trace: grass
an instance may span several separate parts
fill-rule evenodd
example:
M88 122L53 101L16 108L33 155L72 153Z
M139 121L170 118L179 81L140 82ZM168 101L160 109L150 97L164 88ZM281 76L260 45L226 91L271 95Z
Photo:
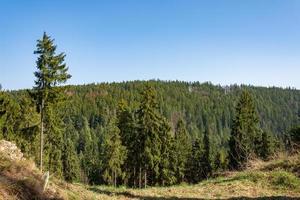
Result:
M267 162L260 161L256 161L252 163L247 170L240 172L228 172L218 177L206 180L194 185L183 184L175 186L165 187L151 187L144 189L135 189L123 187L116 188L107 186L90 186L76 183L70 184L51 177L48 189L45 193L41 194L39 189L41 175L32 162L28 161L13 162L3 159L0 155L0 199L45 199L64 199L75 200L88 199L103 200L114 199L118 200L123 199L138 199L155 200L159 199L166 200L177 199L181 200L186 199L191 200L216 199L300 199L300 180L299 176L300 160L299 154L291 157L280 157L275 160Z
M160 199L164 200L173 199L187 199L191 200L210 199L243 199L248 198L257 199L261 198L270 199L300 199L300 179L292 173L284 171L271 171L267 172L257 171L247 171L245 172L235 172L228 176L220 177L203 181L201 183L194 185L189 185L185 184L177 186L165 187L150 187L142 190L123 187L117 188L106 186L92 186L88 187L83 185L78 184L72 185L71 190L81 190L80 194L73 193L73 197L77 197L77 199L117 199L115 200L124 199L140 199L153 200Z

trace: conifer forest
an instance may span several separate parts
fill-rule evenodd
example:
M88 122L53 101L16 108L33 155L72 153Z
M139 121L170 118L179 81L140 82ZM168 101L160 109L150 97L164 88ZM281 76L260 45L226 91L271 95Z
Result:
M69 85L68 82L72 77L65 59L66 54L57 51L54 38L45 33L37 41L34 53L36 65L31 89L0 90L0 139L15 142L27 158L32 158L41 171L48 171L57 178L70 182L94 185L126 186L132 188L143 188L153 186L169 186L184 183L195 184L213 177L225 171L244 170L251 159L271 160L278 152L293 152L300 144L300 91L294 88L262 87L247 85L215 85L209 82L162 81L158 80L90 83L83 85Z

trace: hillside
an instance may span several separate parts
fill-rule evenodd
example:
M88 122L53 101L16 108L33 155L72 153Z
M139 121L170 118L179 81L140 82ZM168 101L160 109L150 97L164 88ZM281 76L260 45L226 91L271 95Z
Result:
M246 133L247 137L256 137L256 140L247 140L243 145L249 145L250 149L254 150L254 143L248 141L255 141L256 149L253 153L262 155L262 133L264 133L269 154L284 150L286 139L286 135L293 126L299 124L299 113L300 91L295 89L272 88L237 85L227 86L213 85L209 83L170 81L132 81L119 83L107 83L58 87L53 90L54 94L60 96L58 102L49 102L46 113L45 152L44 167L48 170L56 173L57 177L84 183L99 184L108 184L110 176L103 177L105 169L109 170L107 159L113 158L107 156L112 151L107 148L118 147L130 151L126 157L123 153L119 164L125 162L126 166L122 165L118 174L126 173L126 178L117 180L117 184L129 183L133 185L137 183L138 178L134 171L138 166L138 160L144 156L135 156L137 151L142 155L146 150L133 148L140 145L139 141L146 141L145 137L139 139L139 133L146 133L147 130L141 132L140 128L157 130L147 135L151 153L149 159L156 159L156 169L157 180L153 180L149 185L156 186L155 182L164 182L168 185L182 182L179 171L174 177L174 162L178 157L172 155L184 151L183 162L191 161L188 166L193 166L191 157L196 154L188 150L180 149L179 140L175 139L175 134L180 123L183 136L186 146L191 150L194 144L200 144L194 150L195 152L198 147L200 156L196 157L203 159L203 148L209 150L209 165L213 167L213 171L225 170L229 167L230 153L229 141L232 131L233 121L237 115L236 108L244 92L249 93L249 97L253 103L249 113L253 113L253 122L251 130L255 130L252 134ZM4 114L0 119L0 138L16 142L26 156L33 158L39 164L39 152L40 116L39 109L31 93L23 90L10 92L4 91L0 93L0 108ZM143 105L143 98L148 98L149 94L153 93L154 103L149 106L155 114L153 120L147 124L143 124L143 116L138 114ZM184 176L192 182L196 182L207 176L196 169L189 169L190 176L186 171ZM206 130L209 130L208 136L209 146L205 148L203 143ZM114 133L123 141L111 141ZM111 142L115 142L120 145L110 145ZM197 180L193 180L195 174L198 174ZM154 174L154 166L150 169ZM115 152L124 152L116 149Z
M300 159L299 155L290 156L280 155L277 159L267 162L257 160L250 163L247 170L240 172L226 172L218 175L218 177L207 180L194 185L183 185L168 187L150 187L146 189L133 189L122 187L115 188L106 186L90 186L76 183L72 184L61 181L54 178L50 175L50 181L44 193L41 188L43 184L42 174L37 169L32 161L25 159L12 159L4 156L2 151L0 162L0 199L10 200L45 199L110 199L142 199L151 200L160 199L164 200L171 199L188 199L192 200L209 199L300 199Z

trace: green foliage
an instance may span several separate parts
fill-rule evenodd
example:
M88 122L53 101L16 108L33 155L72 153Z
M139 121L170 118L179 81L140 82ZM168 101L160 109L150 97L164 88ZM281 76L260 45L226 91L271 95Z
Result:
M275 139L273 135L268 132L264 131L262 133L262 137L260 145L260 150L259 155L262 159L266 160L271 156L274 154L275 150Z
M287 133L285 136L286 142L288 144L286 144L289 150L291 151L298 150L300 147L300 126L295 126L297 127L294 127L288 132Z
M75 148L74 144L71 139L69 135L70 134L66 134L64 138L64 146L62 155L63 173L64 179L69 182L79 181L80 168L80 165L77 154Z
M190 137L185 127L184 121L181 118L177 123L175 131L174 151L176 155L175 158L175 162L173 162L175 174L176 174L177 182L180 183L184 181L186 179L185 174L187 170L187 160L191 150L191 142Z
M178 152L175 151L174 146L174 140L172 137L171 132L171 128L168 123L164 118L161 123L160 136L161 147L160 151L159 170L159 183L164 186L167 185L171 185L177 182L174 167L176 167L177 166L176 159Z
M18 127L15 122L19 120L18 119L20 114L20 106L16 101L10 94L4 92L0 92L0 137L5 139L8 140L15 140L16 138L16 134L18 131Z
M122 184L133 187L148 185L170 185L184 181L194 183L201 181L217 171L227 169L232 152L229 142L231 127L233 133L243 134L242 140L246 141L249 157L255 156L268 157L273 147L277 150L281 143L283 133L299 122L297 114L294 110L300 100L300 92L292 89L268 88L263 88L248 86L229 86L225 88L207 83L202 84L198 83L151 81L134 81L130 82L77 86L53 87L53 91L49 89L49 101L45 107L44 117L45 137L44 164L46 169L70 181L78 181L94 184L103 184L114 179L112 171L108 171L108 180L103 176L107 166L107 151L104 147L111 130L117 127L121 143L127 150L127 155L120 167L121 173L117 173L117 185ZM28 156L32 156L38 161L40 138L38 134L40 117L37 111L40 106L32 103L25 90L7 92L2 91L0 97L0 136L16 142ZM240 106L239 112L234 109L237 98L245 88L251 93L252 104L247 101L248 97L243 101L254 106ZM260 119L259 123L250 123L251 119L256 119L247 112L254 109L253 115ZM111 129L111 118L118 119ZM64 103L62 96L69 101ZM56 98L50 94L57 93ZM237 120L238 112L241 117ZM251 133L244 137L244 133ZM260 131L265 130L266 134ZM233 127L242 127L238 129Z
M33 53L38 55L36 63L37 70L34 74L36 78L33 92L31 94L35 101L41 115L40 153L40 169L43 170L44 130L44 122L47 138L45 138L46 143L45 147L46 153L46 168L52 172L56 173L57 176L62 176L61 149L62 151L62 121L53 108L61 101L61 88L56 87L60 84L65 82L72 76L67 73L68 68L64 62L65 57L65 53L56 54L56 47L54 44L54 40L49 37L46 33L44 33L42 39L37 41L37 50Z
M123 165L126 158L127 152L126 147L122 145L119 128L117 127L114 119L111 119L109 123L107 128L107 132L104 140L103 147L104 152L103 156L103 166L104 170L103 177L105 181L109 184L116 186L117 184L117 179L121 178L122 179L124 178L124 174L122 171L122 165Z
M193 183L197 183L201 180L203 179L202 166L203 168L201 161L202 161L203 151L203 146L202 142L200 138L196 138L194 142L193 143L191 153L189 156L188 160L187 176L189 182Z
M291 189L300 188L300 179L296 176L291 173L284 171L277 171L272 173L271 181L274 186L279 187L287 188Z
M45 32L42 39L38 40L35 53L38 57L36 63L37 70L34 74L36 78L33 90L29 91L16 91L8 92L0 91L0 138L15 141L25 154L36 159L40 148L40 164L45 164L44 168L59 177L63 177L70 182L79 180L83 182L93 183L107 183L113 185L124 184L135 187L145 185L170 185L185 181L195 183L211 176L216 171L226 169L228 165L228 156L230 160L230 167L238 169L243 168L250 157L259 156L266 160L274 153L275 145L281 142L274 135L280 137L291 127L299 123L299 111L295 111L300 101L300 92L294 89L266 88L247 86L215 86L209 83L201 84L197 82L190 83L175 81L166 82L160 81L137 81L118 83L77 86L57 87L69 79L68 69L64 61L66 57L64 53L57 54L53 40ZM292 187L299 183L292 177L286 174L277 174L271 179L275 184ZM286 136L289 146L299 145L299 126L289 132ZM240 96L239 102L235 106L236 96ZM63 105L67 95L69 102ZM41 133L39 137L37 132L40 127ZM41 143L39 148L38 139Z
M142 93L142 99L139 108L137 112L137 138L135 138L138 143L139 147L137 153L138 160L139 164L138 168L141 169L144 175L144 184L146 187L147 181L147 172L149 172L157 179L159 176L159 167L161 152L160 153L162 143L161 142L160 134L161 128L162 117L158 111L157 95L155 90L151 86L147 85L145 89ZM141 180L138 181L141 182Z
M207 178L212 175L213 166L211 156L211 149L210 136L211 138L210 128L208 127L205 131L203 141L204 150L201 161L202 169L202 171L203 177Z
M231 136L229 143L230 149L230 167L237 169L243 168L250 158L254 156L257 151L260 139L259 121L257 113L255 108L253 99L248 91L244 91L241 95L240 99L236 107L236 115L233 121Z

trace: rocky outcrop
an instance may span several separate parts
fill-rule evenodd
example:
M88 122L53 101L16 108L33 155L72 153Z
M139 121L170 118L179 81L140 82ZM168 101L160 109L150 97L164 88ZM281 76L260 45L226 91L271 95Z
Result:
M4 156L13 161L19 161L23 159L23 154L14 143L4 140L0 140L0 153L3 157Z

